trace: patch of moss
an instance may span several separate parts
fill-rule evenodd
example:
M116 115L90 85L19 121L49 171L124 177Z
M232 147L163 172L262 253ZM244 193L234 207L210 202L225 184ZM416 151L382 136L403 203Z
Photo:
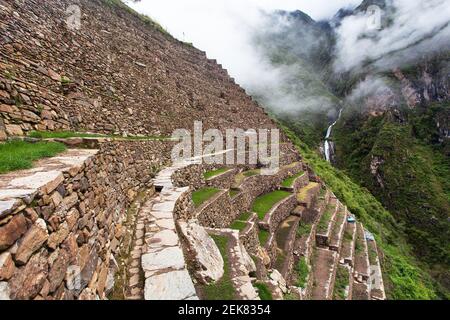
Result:
M345 300L347 297L347 291L349 286L350 276L349 270L345 267L341 265L338 265L336 273L334 288L333 297L334 300Z
M261 229L260 230L258 234L259 241L261 246L264 247L266 244L270 236L270 233L268 231Z
M219 169L205 172L204 174L204 178L207 180L224 173L230 170L229 168L221 168Z
M307 265L305 257L301 257L299 261L297 263L294 268L294 270L296 274L296 286L301 288L305 288L307 281L309 273L309 266Z
M289 188L292 187L292 186L296 179L306 173L302 172L299 172L293 176L284 180L281 184L282 188L283 187Z

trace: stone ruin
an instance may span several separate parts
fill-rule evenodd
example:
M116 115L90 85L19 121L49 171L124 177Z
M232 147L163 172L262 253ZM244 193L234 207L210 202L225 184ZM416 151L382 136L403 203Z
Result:
M273 176L252 175L237 181L237 177L256 166L234 166L224 173L206 180L202 174L215 168L194 161L172 164L169 157L174 142L101 138L58 139L70 148L56 157L39 160L32 169L0 175L0 299L68 300L119 299L205 299L205 287L226 279L231 282L235 299L259 300L262 286L266 286L274 299L385 299L381 264L376 243L367 240L362 223L348 223L348 210L314 174L302 160L295 147L282 135L282 169ZM24 137L32 131L77 131L128 136L167 136L176 128L190 129L195 120L203 120L205 129L250 128L275 128L276 124L266 114L228 75L227 71L200 51L146 24L138 17L120 7L107 5L103 0L78 0L83 13L81 30L67 29L64 19L70 0L50 1L0 1L0 140ZM279 202L261 219L251 209L256 198L277 190L289 192L290 196ZM205 187L219 188L217 194L197 208L192 201L192 193ZM282 186L283 181L301 173L290 187ZM216 236L226 240L227 245L222 252L216 242ZM299 281L299 267L302 263L306 272ZM241 229L232 229L236 220L245 226ZM244 213L249 213L248 219L240 220Z

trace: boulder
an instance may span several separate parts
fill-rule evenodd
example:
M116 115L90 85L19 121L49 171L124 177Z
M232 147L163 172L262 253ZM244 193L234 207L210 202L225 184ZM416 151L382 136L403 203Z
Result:
M11 253L7 252L3 252L5 253L0 254L0 280L9 280L12 276L13 275L15 270L15 266Z
M203 227L193 222L184 222L180 221L179 224L181 232L186 241L189 258L192 260L191 266L194 266L195 270L195 276L201 283L206 284L217 281L223 276L224 270L224 262L220 251L213 239L208 234Z
M288 292L287 284L285 280L279 271L275 269L276 270L273 270L269 277L273 282L284 294Z
M35 223L27 232L20 242L17 251L15 255L15 259L17 263L21 264L25 264L33 253L42 247L42 246L49 237L47 227L45 221L42 219L38 219Z
M23 214L15 215L6 225L0 227L0 250L4 250L14 244L27 230L27 221Z
M33 255L25 266L16 270L9 282L10 290L12 299L18 299L23 300L32 299L37 296L43 287L48 274L48 255L45 249L37 254Z

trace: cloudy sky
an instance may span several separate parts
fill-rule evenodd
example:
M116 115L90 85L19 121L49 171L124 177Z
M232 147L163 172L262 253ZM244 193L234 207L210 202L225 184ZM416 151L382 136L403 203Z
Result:
M134 9L151 17L157 21L173 35L179 39L187 42L191 42L197 47L207 52L209 58L215 58L237 76L237 69L242 67L236 61L240 59L239 52L247 51L247 31L258 27L261 17L261 11L270 11L279 9L286 10L302 10L317 20L333 16L341 7L358 5L363 0L142 0L135 4L130 4Z

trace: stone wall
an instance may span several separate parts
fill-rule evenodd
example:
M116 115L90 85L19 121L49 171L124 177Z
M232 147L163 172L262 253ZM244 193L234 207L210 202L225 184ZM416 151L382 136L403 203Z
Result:
M241 214L250 211L254 199L251 195L251 192L248 190L244 190L240 189L242 190L231 199L233 205Z
M264 246L264 248L266 251L270 259L270 266L272 266L272 268L275 264L278 252L277 251L277 244L276 240L275 233L272 233L269 238L267 242Z
M206 180L206 185L209 187L213 187L221 189L230 189L234 183L235 181L235 177L239 170L238 168L233 168L226 172Z
M189 186L191 189L196 190L202 188L205 184L204 174L206 171L206 166L199 164L193 164L178 170L172 175L172 179L174 186L179 187L184 187Z
M100 150L81 165L72 166L73 159L60 159L70 167L63 172L51 171L42 173L44 177L55 176L52 180L39 188L9 210L2 210L0 224L0 255L7 262L0 266L0 281L6 283L11 299L86 299L105 298L112 285L113 276L116 266L114 255L118 252L121 239L125 231L122 225L129 205L141 189L152 187L151 179L154 172L169 161L162 155L171 154L167 150L168 145L162 142L108 142L100 144ZM10 193L11 197L16 193L11 187L25 188L26 183L31 183L29 177L20 177L20 184L13 174L1 176L0 193L4 196ZM33 169L28 172L37 179L30 187L36 187L40 182ZM47 161L52 169L52 159L38 164L40 168Z
M201 225L206 227L217 228L224 228L229 226L239 215L239 211L235 209L231 202L228 190L223 190L207 201L197 209L196 213L196 217Z
M295 195L291 195L278 203L268 212L264 218L264 220L259 223L259 227L272 233L276 231L280 223L288 217L292 213L295 208L297 204L297 200Z
M257 217L256 214L252 214L254 215L247 221L247 227L243 230L240 233L240 240L246 249L252 256L256 256L258 252L260 245L258 234L259 234L259 229L257 221Z
M174 216L176 220L180 219L186 221L195 217L195 206L192 200L192 191L189 189L180 196L177 201L175 205L174 212Z
M300 189L308 185L309 181L309 177L307 173L305 172L304 174L297 178L295 180L292 187L294 193L298 193Z
M0 136L11 135L38 128L52 130L62 129L85 130L106 133L119 133L167 135L179 128L192 129L194 120L203 120L205 129L216 128L223 131L233 125L244 129L253 128L275 128L277 124L268 117L267 113L230 78L227 71L214 60L208 59L205 53L174 38L121 7L104 0L81 0L75 1L82 11L81 28L77 30L68 28L66 22L66 9L75 3L71 0L49 1L30 0L25 2L1 1L0 12L2 46L0 48L2 75L0 79L0 93L1 105L13 110L0 111Z

